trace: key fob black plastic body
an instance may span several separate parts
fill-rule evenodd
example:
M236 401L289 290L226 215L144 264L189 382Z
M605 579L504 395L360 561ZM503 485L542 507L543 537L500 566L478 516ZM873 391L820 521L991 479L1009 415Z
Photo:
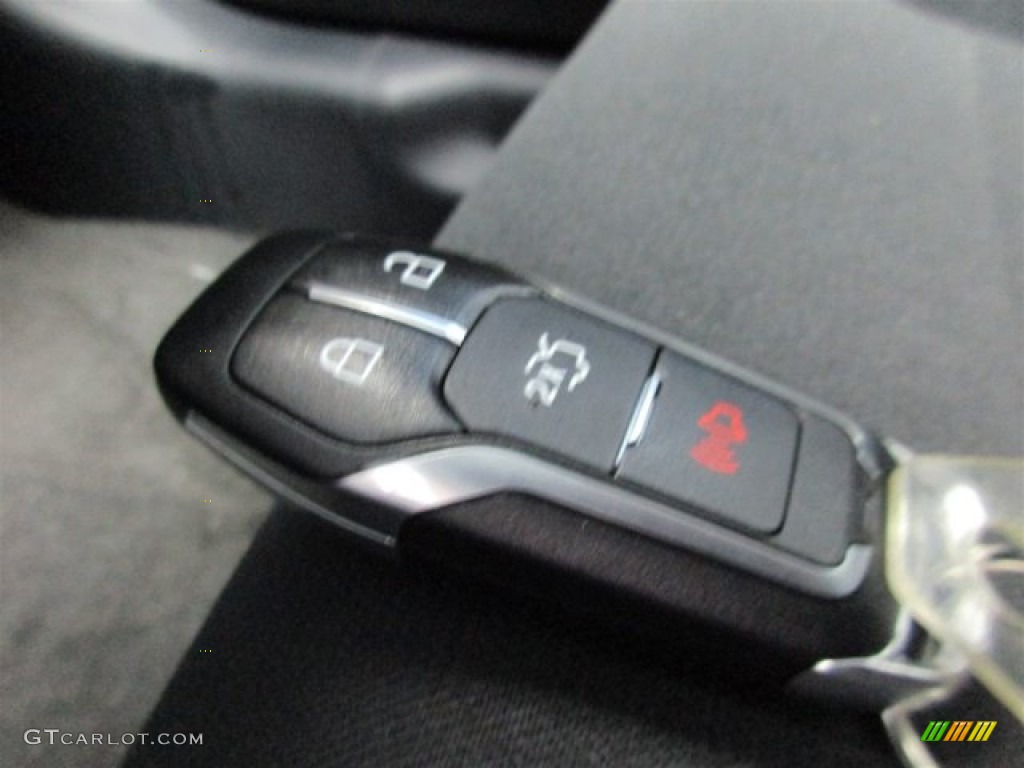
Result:
M730 665L757 666L773 680L792 676L823 658L861 656L881 649L891 636L897 611L881 574L879 486L889 461L878 441L843 415L709 354L549 286L455 254L327 233L299 232L275 236L255 246L203 293L165 337L156 355L157 380L168 404L189 430L282 497L381 548L444 563L569 602L582 612L614 614L633 626L655 625Z

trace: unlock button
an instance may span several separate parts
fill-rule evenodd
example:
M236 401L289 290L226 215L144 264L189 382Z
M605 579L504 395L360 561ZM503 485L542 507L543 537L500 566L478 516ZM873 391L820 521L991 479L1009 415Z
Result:
M676 353L661 351L656 370L660 385L643 439L626 451L617 476L682 502L708 516L763 535L778 530L784 518L799 432L799 420L788 406L774 398Z

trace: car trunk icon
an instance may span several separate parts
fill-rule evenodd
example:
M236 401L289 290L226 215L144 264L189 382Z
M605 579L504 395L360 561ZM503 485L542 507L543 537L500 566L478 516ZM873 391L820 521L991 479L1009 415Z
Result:
M586 358L586 349L583 345L564 339L558 339L553 344L549 342L548 333L544 332L538 340L538 349L531 357L525 367L525 374L537 373L525 383L524 396L533 402L538 402L546 407L551 407L559 393L563 382L571 369L572 373L566 386L566 391L571 392L586 379L590 371L590 365ZM561 355L559 362L567 361L569 367L563 367L552 362L556 355Z

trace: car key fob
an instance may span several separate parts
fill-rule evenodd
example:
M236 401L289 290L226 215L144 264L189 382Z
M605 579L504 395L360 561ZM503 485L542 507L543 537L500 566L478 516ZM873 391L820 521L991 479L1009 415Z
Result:
M785 679L824 659L868 655L888 643L899 608L885 588L879 548L879 487L890 462L881 444L847 417L685 343L541 283L461 255L321 232L293 232L272 237L252 248L202 294L163 339L154 361L159 385L169 406L188 429L280 496L381 548L435 560L561 598L587 613L604 609L632 623L665 626L728 666L756 666L765 677Z

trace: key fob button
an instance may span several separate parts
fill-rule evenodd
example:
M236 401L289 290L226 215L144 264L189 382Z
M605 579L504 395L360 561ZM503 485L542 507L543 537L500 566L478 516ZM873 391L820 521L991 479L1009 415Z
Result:
M660 385L643 439L625 452L618 476L706 511L721 520L761 534L773 533L782 526L793 467L799 426L796 415L784 404L731 378L668 350L661 352L656 368Z
M450 405L471 430L517 438L606 472L611 470L640 391L654 359L655 347L645 340L565 306L540 299L504 299L491 306L470 333L445 381L445 395Z
M496 295L511 290L526 290L521 282L501 269L448 254L390 246L372 241L337 239L326 244L316 256L290 280L291 287L318 301L329 303L347 299L377 301L414 310L468 328Z
M305 423L341 440L364 445L461 430L439 397L440 381L455 352L452 346L441 340L381 319L310 302L296 295L282 294L270 302L244 336L233 356L232 373L241 384Z

